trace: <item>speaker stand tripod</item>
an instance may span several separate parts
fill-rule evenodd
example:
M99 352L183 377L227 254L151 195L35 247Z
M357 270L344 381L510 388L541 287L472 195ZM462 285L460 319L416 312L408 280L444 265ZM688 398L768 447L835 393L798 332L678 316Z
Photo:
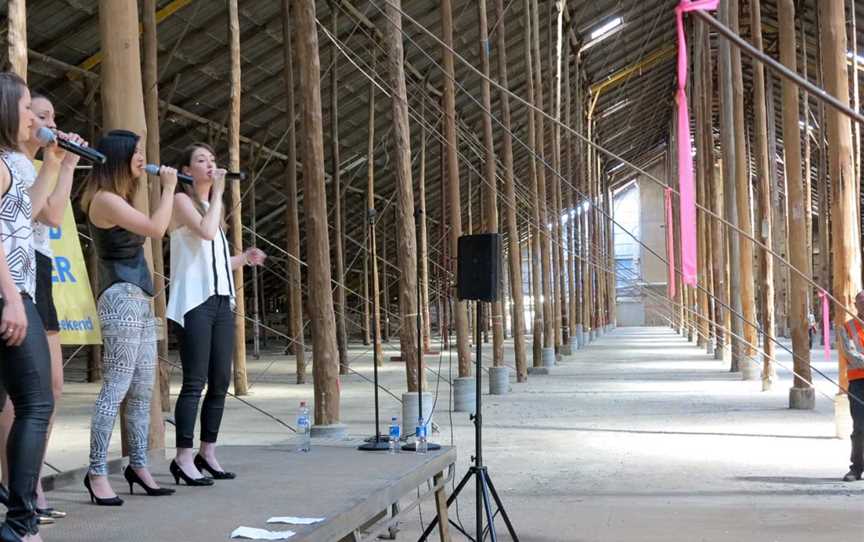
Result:
M375 414L375 435L357 448L358 450L365 451L385 451L389 450L389 438L382 438L380 433L378 381L378 366L379 362L378 349L378 327L374 324L378 313L377 297L373 292L372 298L373 318L372 322L373 348L373 371ZM374 208L367 209L367 236L368 238L367 249L372 256L375 257L374 242L374 231L376 212Z
M472 478L475 480L475 501L476 533L473 538L458 524L450 519L450 524L473 542L480 542L485 539L487 534L493 542L498 542L494 524L495 517L500 514L513 541L518 542L519 539L512 525L501 500L493 484L487 467L483 464L482 453L482 346L480 329L482 320L482 302L478 300L476 304L477 323L475 327L476 339L475 388L475 413L471 418L475 427L475 453L472 457L473 464L468 470L447 500L447 507L451 505ZM437 515L423 532L418 542L425 541L438 523L439 519ZM492 504L493 498L498 510L493 513ZM484 516L486 525L484 529Z

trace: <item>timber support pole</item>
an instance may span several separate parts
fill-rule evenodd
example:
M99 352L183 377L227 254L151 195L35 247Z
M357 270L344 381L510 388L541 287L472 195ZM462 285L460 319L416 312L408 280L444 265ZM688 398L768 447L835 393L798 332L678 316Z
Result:
M408 103L403 58L401 0L387 0L385 30L389 79L392 92L391 107L393 126L392 140L396 183L396 239L399 266L400 348L406 371L407 387L409 392L418 392L423 386L425 370L422 353L418 349L417 320L419 316L416 229L412 175Z
M801 137L799 125L799 102L798 89L791 80L784 80L782 84L783 110L782 114L788 201L790 214L788 236L791 265L810 278L811 258L806 249L806 219L804 215L804 188L801 171ZM789 393L789 407L796 409L813 409L815 405L815 393L811 385L810 350L808 342L808 322L807 311L809 299L809 286L806 280L797 273L790 273L791 323L795 378ZM789 69L795 72L797 64L795 38L795 9L793 0L778 0L779 42L780 60Z
M104 130L127 129L139 135L146 141L147 129L144 105L139 36L138 6L136 0L99 0L99 24L101 43L104 55L101 93ZM150 449L164 449L164 424L162 418L160 401L151 401L148 439ZM134 208L149 215L149 191L146 177L139 184L133 199ZM121 423L122 453L128 455L128 440L131 436L126 433L126 423ZM144 246L145 258L152 271L153 259L153 246L149 239ZM160 397L160 382L158 371L154 371L153 397Z
M229 170L240 171L240 144L241 78L240 35L238 0L227 0L230 59L230 98L228 132ZM236 291L235 322L235 340L233 365L234 391L236 395L245 395L248 390L248 381L246 367L245 287L243 267L241 266L234 270L234 279ZM236 255L243 251L242 227L242 208L240 183L233 182L231 186L231 244Z
M288 276L289 328L290 344L296 360L296 384L305 384L306 365L305 358L305 343L303 325L302 281L300 261L300 238L299 231L296 147L295 106L293 63L293 41L290 12L291 0L282 0L283 55L284 59L283 77L286 90L286 104L288 121L286 174L285 179L285 187L287 202L285 213L287 229L287 249L288 255L287 268Z
M453 46L453 25L451 0L441 0L440 5L442 28L442 63L444 70L443 97L445 150L447 167L449 216L450 228L449 242L450 255L454 262L453 269L455 278L457 270L455 260L458 247L458 239L462 233L460 179L457 146L455 107L455 76ZM465 302L457 299L453 302L458 355L459 377L470 377L472 373L468 331L468 318Z
M501 89L499 96L503 129L502 137L505 201L505 219L508 236L508 248L509 280L513 305L512 320L512 328L517 382L527 382L527 365L525 349L525 328L524 317L525 313L523 291L521 249L516 207L513 146L511 131L511 114L509 94ZM504 89L509 88L507 67L505 23L503 0L495 0L496 18L499 22L496 37L497 41L498 79Z
M146 155L150 163L160 164L160 134L158 80L158 48L156 28L156 0L145 0L142 7L143 39L143 68L142 73L144 98L145 120L147 128L146 143ZM168 329L166 320L165 271L162 239L151 239L153 259L153 280L155 293L154 300L154 313L159 325L163 331L157 344L157 372L160 384L159 400L162 413L171 411L170 390L170 369L168 365ZM158 207L161 196L161 182L150 182L149 193L150 213L154 212Z
M340 419L340 398L339 373L335 318L333 304L324 164L323 134L320 85L320 64L314 0L296 0L293 5L295 9L297 55L302 93L303 152L304 205L306 209L309 310L312 334L315 407L314 411L315 425L312 432L333 434Z
M857 183L854 175L851 126L849 118L833 108L827 111L826 122L829 145L829 167L832 183L832 211L833 295L843 304L845 309L854 311L854 298L861 289L861 252L858 213ZM849 84L846 66L846 39L844 3L839 1L829 1L818 4L823 27L820 48L824 73L825 90L843 104L849 104ZM835 418L838 437L845 437L849 432L848 396L841 392L835 399ZM839 382L842 391L848 388L848 376L845 355L841 354L839 360ZM834 316L835 329L839 329L847 319L845 311L835 307Z

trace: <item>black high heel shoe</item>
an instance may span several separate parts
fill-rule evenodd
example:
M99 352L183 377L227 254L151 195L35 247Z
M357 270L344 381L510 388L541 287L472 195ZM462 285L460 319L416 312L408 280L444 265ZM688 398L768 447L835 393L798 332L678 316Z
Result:
M175 480L175 484L179 485L180 478L185 482L187 486L212 486L214 483L213 479L205 476L201 478L192 478L183 471L176 462L176 460L172 460L169 469Z
M157 487L155 488L147 486L136 472L128 465L124 470L124 477L129 484L130 492L131 496L133 493L133 488L134 484L140 485L145 491L148 496L164 496L176 493L174 489Z
M227 480L236 478L236 474L232 472L215 470L204 457L199 454L195 456L194 465L201 471L208 471L214 480Z
M7 488L1 484L0 485L0 503L4 506L8 507L9 501L9 493Z
M101 506L121 506L124 501L117 496L105 498L96 497L92 489L89 474L85 474L84 485L88 491L91 499L91 503Z

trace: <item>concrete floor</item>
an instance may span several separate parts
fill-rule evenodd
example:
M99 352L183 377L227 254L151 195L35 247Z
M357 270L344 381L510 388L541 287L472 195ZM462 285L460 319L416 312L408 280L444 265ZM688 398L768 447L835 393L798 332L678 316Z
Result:
M761 392L761 382L747 382L667 328L619 328L565 359L547 376L534 376L505 396L485 396L484 454L493 479L522 540L537 541L847 541L864 541L864 483L838 482L848 465L848 439L834 439L833 402L818 392L814 411L791 411L786 408L791 376L781 368L773 391ZM270 355L249 362L251 394L244 399L292 425L299 400L312 400L312 385L294 385L293 362L286 356ZM89 384L68 383L47 461L64 471L86 465L89 413L97 388ZM287 429L243 403L229 398L220 441L236 445L283 443L293 438ZM464 413L449 413L449 385L429 374L432 392L440 383L435 421L441 426L437 441L458 446L460 478L473 451L473 427ZM358 375L348 375L342 379L342 418L354 440L372 431L372 386ZM405 388L403 365L387 361L379 373L382 384L399 397ZM401 540L415 540L434 510L428 503L402 524ZM451 516L473 531L473 489L464 492ZM365 346L351 347L352 367L371 379L371 355ZM381 421L402 413L397 399L381 393ZM428 357L427 364L448 379L451 373L448 358ZM836 377L836 362L823 362L821 352L813 350L814 367ZM62 540L62 520L44 530L45 541ZM834 393L829 383L817 380L817 388L831 397ZM508 340L505 357L512 364L512 346ZM70 366L70 379L81 372ZM395 341L385 353L395 354ZM169 446L174 434L168 425Z

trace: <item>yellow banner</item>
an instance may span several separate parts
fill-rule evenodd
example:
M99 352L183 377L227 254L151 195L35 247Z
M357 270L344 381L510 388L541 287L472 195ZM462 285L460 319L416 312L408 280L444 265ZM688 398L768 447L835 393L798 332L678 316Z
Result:
M54 256L52 281L53 285L53 295L58 315L61 343L67 345L101 344L102 340L100 324L81 247L71 204L67 204L64 214L62 227L50 229L50 242Z

